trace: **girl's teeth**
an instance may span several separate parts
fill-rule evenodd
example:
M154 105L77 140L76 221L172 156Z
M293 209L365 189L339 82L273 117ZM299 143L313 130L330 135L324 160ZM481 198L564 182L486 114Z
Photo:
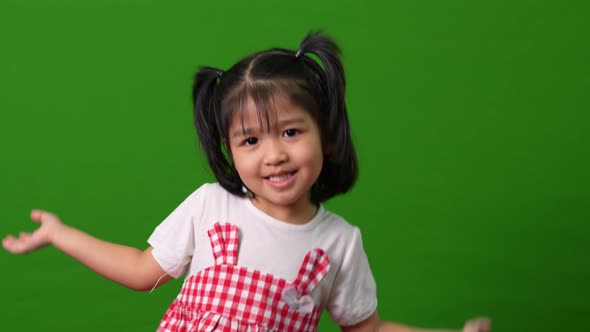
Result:
M275 176L270 176L269 179L271 181L280 181L285 179L289 177L291 175L289 174L283 174L285 175Z

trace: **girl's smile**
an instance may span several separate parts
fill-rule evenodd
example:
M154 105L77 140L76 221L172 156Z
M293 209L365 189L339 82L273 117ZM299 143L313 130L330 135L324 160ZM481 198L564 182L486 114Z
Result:
M295 180L296 172L297 171L293 172L280 173L266 177L265 178L269 183L269 184L277 189L283 189L289 187Z
M275 103L275 109L268 114L268 122L264 114L251 107L246 109L231 122L229 147L234 165L242 181L252 194L250 200L262 211L278 219L292 223L305 223L315 215L317 208L310 200L310 190L321 172L323 161L323 153L319 129L315 121L308 112L286 100L282 99Z

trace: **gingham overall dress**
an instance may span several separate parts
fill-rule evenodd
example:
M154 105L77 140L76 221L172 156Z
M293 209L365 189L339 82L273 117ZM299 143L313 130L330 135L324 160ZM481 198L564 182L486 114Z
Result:
M216 223L208 232L215 261L215 265L202 270L186 279L179 295L167 310L157 332L244 331L316 331L321 312L309 295L327 273L330 266L329 259L322 249L314 249L308 252L304 258L295 281L290 282L263 272L242 267L237 265L239 234L236 225Z

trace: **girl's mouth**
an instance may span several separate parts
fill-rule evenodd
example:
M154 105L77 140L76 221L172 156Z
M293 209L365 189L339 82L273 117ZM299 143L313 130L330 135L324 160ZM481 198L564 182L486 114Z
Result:
M272 182L279 182L287 179L292 176L295 172L290 172L292 173L284 173L277 175L273 175L266 177L266 179Z
M294 175L298 172L295 171L294 172L290 172L277 174L266 177L264 178L274 187L280 189L285 188L291 185L295 179Z

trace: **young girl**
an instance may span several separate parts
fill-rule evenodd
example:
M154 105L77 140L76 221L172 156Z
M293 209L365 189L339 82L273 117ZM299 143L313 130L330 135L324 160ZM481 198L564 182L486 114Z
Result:
M165 313L157 331L316 331L321 312L327 310L335 322L345 331L420 331L411 327L380 321L377 314L376 286L363 247L359 230L337 215L325 210L321 203L349 190L357 178L357 160L351 139L344 95L345 80L337 46L332 40L319 34L309 34L297 50L273 49L247 56L227 71L205 67L197 73L193 91L195 125L200 142L218 183L201 185L155 229L148 241L150 245L145 251L103 241L64 224L54 214L36 209L30 217L41 225L33 234L22 233L17 239L9 235L3 241L4 249L19 255L50 244L109 279L135 290L147 290L187 274L180 293ZM487 318L467 321L463 332L488 331L490 327ZM319 58L317 63L309 54Z

